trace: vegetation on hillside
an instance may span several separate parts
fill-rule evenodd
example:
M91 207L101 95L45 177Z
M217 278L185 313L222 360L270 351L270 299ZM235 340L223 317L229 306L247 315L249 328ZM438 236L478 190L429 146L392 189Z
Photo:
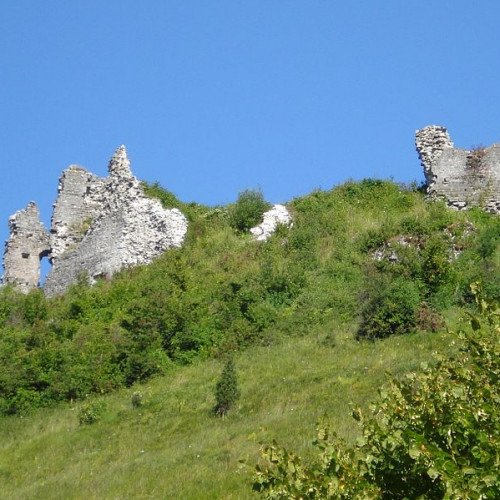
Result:
M463 488L459 476L485 491L493 485L489 472L498 441L481 442L485 431L498 438L498 421L483 419L498 381L498 344L488 344L487 324L476 315L486 303L477 304L468 284L481 281L486 301L500 297L500 219L477 210L454 213L438 202L426 202L416 188L368 179L295 199L287 205L294 215L293 229L281 227L267 243L256 242L236 225L234 216L245 197L228 206L213 208L181 201L157 184L144 184L147 194L159 198L165 207L179 207L191 222L184 248L167 252L151 265L133 268L88 288L85 277L64 296L47 300L39 290L23 296L9 287L0 288L0 477L6 497L72 497L76 487L83 497L149 496L179 498L244 498L252 495L250 467L257 459L258 443L279 439L286 447L271 446L269 458L287 463L298 475L311 473L319 483L378 496L389 490L385 482L399 488L394 497L428 491L437 498L450 488ZM459 313L470 312L484 341L444 331L445 319L453 325ZM325 413L333 424L321 426L318 442L324 464L318 469L307 441L311 426ZM286 490L290 477L272 468L260 470L259 488L273 495L277 479ZM218 392L220 377L227 356L236 361L238 385L232 375ZM371 414L369 407L388 370L395 375ZM452 431L451 445L443 427L432 424L448 414ZM359 407L363 428L352 426L350 406ZM471 385L470 392L453 391L456 382ZM418 370L421 361L430 364L418 374L402 379L408 372ZM442 361L431 361L434 350L442 354ZM461 349L457 363L446 359ZM389 478L401 467L400 482ZM305 457L300 460L287 449L294 449ZM223 421L214 417L214 411L228 416Z
M269 346L252 346L234 355L241 397L223 420L214 416L215 397L214 388L223 368L224 360L209 358L184 366L175 366L165 375L103 395L91 395L87 399L36 410L25 416L5 416L0 419L0 498L121 498L244 499L257 497L252 491L252 476L259 457L259 443L275 440L307 458L312 452L310 442L315 423L326 413L332 428L345 440L352 445L360 433L351 416L351 406L360 407L365 412L385 379L386 369L400 376L419 367L420 363L431 361L434 350L442 353L453 349L451 336L444 332L430 335L426 333L390 337L381 342L358 342L351 331L330 321L300 337L284 337L280 343ZM134 403L136 393L142 394L140 407Z
M480 315L470 315L471 328L463 330L457 338L460 344L459 353L448 358L442 355L435 366L425 367L421 373L412 373L402 380L394 378L380 392L379 400L372 406L368 418L359 409L353 414L362 425L362 434L355 449L348 449L327 426L320 425L316 445L321 452L315 461L304 461L295 454L274 444L264 448L263 453L267 466L257 468L254 488L269 498L277 499L298 498L336 498L340 499L363 498L406 498L495 499L500 497L500 305L485 300L477 294L478 287L475 283L472 289L476 294Z
M168 251L151 265L125 270L110 281L103 281L89 289L84 279L63 297L47 300L39 290L24 296L5 286L0 291L0 414L26 414L34 408L51 405L59 401L83 399L92 394L103 394L168 372L173 366L241 349L253 344L270 345L287 336L305 335L333 321L357 331L358 338L380 338L388 334L437 329L443 312L454 306L473 305L468 283L481 280L486 296L499 296L499 219L479 211L452 212L439 202L426 203L419 191L383 181L368 180L347 183L330 191L318 191L289 203L294 215L294 229L282 229L269 241L261 245L231 226L236 205L214 208L182 203L156 184L146 186L148 194L158 197L165 206L180 206L191 222L185 248Z

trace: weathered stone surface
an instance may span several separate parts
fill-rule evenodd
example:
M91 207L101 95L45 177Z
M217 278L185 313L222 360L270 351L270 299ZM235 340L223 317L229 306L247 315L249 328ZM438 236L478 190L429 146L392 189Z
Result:
M416 146L425 174L427 185L427 194L431 197L440 197L446 199L449 206L456 209L465 209L471 206L480 206L493 213L500 213L500 144L496 144L490 147L467 150L455 148L446 129L443 127L432 125L416 131Z
M265 241L275 232L278 225L282 224L290 227L292 223L292 218L286 207L284 205L276 204L268 211L263 214L263 222L257 226L250 229L251 233L257 241Z
M14 284L19 291L26 293L38 286L40 278L40 259L49 253L49 234L40 220L39 210L35 202L30 202L26 208L15 213L9 219L10 236L6 243L3 262L4 268L3 284Z
M59 197L56 202L52 222L52 247L57 250L51 255L53 266L46 280L45 293L49 296L61 294L72 284L76 282L83 272L92 284L99 277L109 277L124 267L148 263L169 248L182 246L187 229L187 220L178 209L165 210L159 201L146 197L136 177L132 174L125 147L120 146L108 165L109 177L100 179L85 171L71 167L64 173L60 183Z
M76 248L89 228L100 213L103 203L104 180L92 174L81 167L72 165L64 171L59 181L58 196L54 206L51 224L51 259L56 259L69 249Z

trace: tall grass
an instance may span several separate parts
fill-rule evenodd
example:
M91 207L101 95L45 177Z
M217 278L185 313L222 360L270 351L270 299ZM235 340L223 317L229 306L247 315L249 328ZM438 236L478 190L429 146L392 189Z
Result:
M55 409L44 410L24 418L4 417L0 431L0 498L251 498L251 469L258 459L259 443L274 439L307 455L316 421L326 413L339 434L351 442L358 436L358 429L350 414L352 406L366 407L383 383L386 370L400 374L419 367L420 362L430 360L432 351L449 350L450 340L446 334L418 334L369 343L355 341L350 333L330 325L313 335L285 340L276 346L251 348L235 358L242 396L240 402L224 419L213 417L214 386L222 367L222 361L207 360L192 366L175 368L166 376L104 397L106 411L101 420L92 425L82 426L78 424L78 412L82 403L65 404ZM135 409L130 397L136 391L143 393L143 404Z

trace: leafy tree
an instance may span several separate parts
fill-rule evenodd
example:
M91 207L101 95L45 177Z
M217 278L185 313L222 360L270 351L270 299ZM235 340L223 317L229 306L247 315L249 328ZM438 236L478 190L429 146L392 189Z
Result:
M238 386L237 378L232 358L228 358L223 369L221 376L216 385L215 391L216 403L214 410L215 414L219 416L225 416L231 408L240 397L240 392Z
M259 190L245 190L239 194L237 201L231 208L229 216L230 225L235 229L241 232L245 232L260 223L262 218L263 214L270 206L264 199L262 192Z

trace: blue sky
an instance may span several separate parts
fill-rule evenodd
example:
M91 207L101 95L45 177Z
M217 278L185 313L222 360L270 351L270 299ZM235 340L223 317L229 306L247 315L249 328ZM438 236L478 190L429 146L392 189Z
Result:
M117 145L126 143L134 172L142 180L157 181L186 201L220 204L230 202L245 188L260 187L271 202L285 201L318 188L329 188L350 178L377 177L407 181L423 179L413 142L415 130L428 124L446 125L458 147L500 142L500 50L499 35L500 1L404 0L357 1L343 0L74 0L0 0L0 167L3 180L0 201L0 240L6 240L8 216L31 200L38 202L46 225L49 221L60 172L73 162L105 176L107 163Z

